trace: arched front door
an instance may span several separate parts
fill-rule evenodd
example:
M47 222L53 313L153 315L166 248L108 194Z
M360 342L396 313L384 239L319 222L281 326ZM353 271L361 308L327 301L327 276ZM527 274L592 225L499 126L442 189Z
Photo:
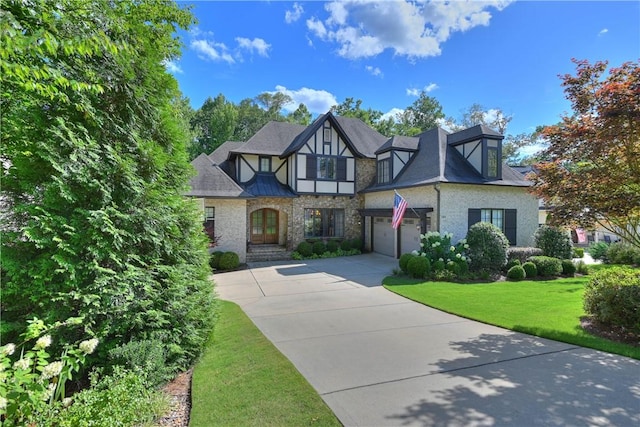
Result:
M268 209L263 209L257 210L251 213L250 223L251 231L251 243L256 244L278 244L278 210Z

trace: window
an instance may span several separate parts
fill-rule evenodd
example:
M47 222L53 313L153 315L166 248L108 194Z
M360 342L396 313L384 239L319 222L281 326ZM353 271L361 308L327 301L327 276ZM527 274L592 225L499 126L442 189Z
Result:
M209 238L209 239L212 244L215 240L215 207L204 207L204 220L203 224L205 232Z
M259 171L262 172L271 172L271 158L269 157L260 156L259 161Z
M336 168L337 158L324 156L319 156L317 159L317 178L319 179L336 180Z
M468 225L469 229L473 224L480 222L488 222L493 224L501 230L502 230L511 245L516 245L517 227L517 209L468 209Z
M503 221L504 211L501 209L481 209L481 222L487 222L491 223L504 232Z
M344 237L344 219L345 217L343 209L332 209L322 208L320 209L310 208L305 209L304 228L304 234L305 238Z
M378 178L377 182L381 184L382 183L386 183L390 182L390 159L386 159L380 160L378 162L377 174Z
M498 149L490 147L487 150L487 178L498 178Z

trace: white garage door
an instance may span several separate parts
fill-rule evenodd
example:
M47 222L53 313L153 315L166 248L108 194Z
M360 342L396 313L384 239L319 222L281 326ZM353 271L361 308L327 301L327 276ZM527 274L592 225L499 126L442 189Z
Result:
M394 243L394 234L396 231L391 226L391 218L375 217L373 224L373 251L390 256L395 256Z
M401 226L401 254L408 253L419 249L420 239L420 229L418 228L420 224L419 219L404 219Z

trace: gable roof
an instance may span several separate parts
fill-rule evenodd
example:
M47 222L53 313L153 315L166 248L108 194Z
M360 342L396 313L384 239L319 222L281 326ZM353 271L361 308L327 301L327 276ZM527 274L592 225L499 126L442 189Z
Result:
M270 121L259 130L245 143L232 151L232 153L245 154L270 155L281 156L290 144L304 131L309 128L302 125L284 122Z
M253 196L245 191L205 154L203 153L190 163L196 170L196 176L190 179L190 185L191 189L184 195L195 197L209 197L232 198L251 198Z
M229 152L236 150L244 144L244 142L234 141L227 141L215 149L209 156L212 162L218 165L222 165L226 161L228 160Z
M419 141L418 150L399 175L390 183L372 185L366 191L379 191L439 183L455 183L512 186L527 187L531 185L519 172L513 170L505 164L502 165L502 180L486 180L458 151L452 143L462 141L460 133L450 134L442 128L437 127L418 135ZM478 132L483 130L478 128L468 132L462 130L462 136L466 138L478 138ZM457 136L452 139L453 135Z

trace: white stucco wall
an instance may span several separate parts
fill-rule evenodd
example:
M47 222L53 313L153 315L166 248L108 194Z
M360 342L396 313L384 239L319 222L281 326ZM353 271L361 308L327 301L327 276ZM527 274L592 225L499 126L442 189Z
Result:
M536 198L528 193L527 188L484 185L441 184L440 231L454 233L453 240L457 241L465 237L468 229L468 212L469 208L488 209L517 209L517 223L516 246L534 246L533 235L538 227L538 202Z
M241 263L246 262L246 235L247 231L246 210L246 200L242 199L204 199L203 206L210 207L215 207L215 236L219 237L218 244L214 250L221 251L232 251L238 254Z

